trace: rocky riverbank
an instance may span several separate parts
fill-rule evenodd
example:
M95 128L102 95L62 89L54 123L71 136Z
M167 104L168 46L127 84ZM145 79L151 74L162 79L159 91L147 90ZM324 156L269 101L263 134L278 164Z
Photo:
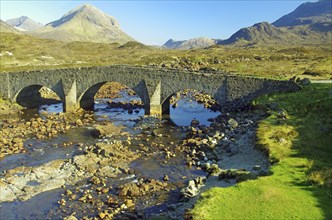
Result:
M153 216L164 216L174 219L182 219L188 217L186 213L190 209L201 192L211 187L218 186L226 187L248 179L257 178L261 175L266 175L269 164L266 156L261 152L255 149L255 135L256 123L263 115L250 111L219 115L218 117L209 119L211 126L204 126L196 119L192 121L190 126L183 127L169 126L166 121L147 117L142 117L132 121L135 125L130 133L122 127L115 126L108 120L96 123L91 113L81 110L73 114L63 114L35 116L29 119L10 119L2 120L1 134L5 137L1 143L2 158L15 153L23 153L26 146L26 140L33 138L37 140L50 139L73 128L80 127L89 127L89 134L97 139L93 144L79 143L60 144L56 147L65 147L69 145L77 145L78 153L69 158L50 161L37 166L20 166L4 171L0 179L0 202L21 201L28 202L31 198L48 191L56 189L62 191L62 195L57 201L57 208L53 208L42 216L50 218L79 219L141 219Z
M50 138L55 136L60 133L64 133L68 130L72 128L82 126L89 123L93 122L93 115L81 109L76 112L69 114L57 113L59 114L47 114L47 113L42 116L36 114L29 119L19 118L11 118L2 120L0 126L0 136L2 137L0 140L0 159L8 155L20 153L25 153L25 146L24 141L29 138L42 139Z

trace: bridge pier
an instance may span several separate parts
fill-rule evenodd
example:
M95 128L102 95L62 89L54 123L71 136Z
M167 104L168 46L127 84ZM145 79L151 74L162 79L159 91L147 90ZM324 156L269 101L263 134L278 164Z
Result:
M64 86L65 96L63 102L63 111L66 112L73 112L77 110L80 107L77 101L76 85L76 81L74 80L73 82L68 85L65 84Z

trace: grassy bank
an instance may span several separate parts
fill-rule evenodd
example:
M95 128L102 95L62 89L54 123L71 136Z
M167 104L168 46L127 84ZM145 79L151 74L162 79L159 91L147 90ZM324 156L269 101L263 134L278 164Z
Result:
M277 108L271 111L271 115L260 123L257 130L258 144L268 154L273 165L270 169L271 175L240 183L234 187L224 188L214 188L204 193L192 211L194 219L332 219L332 122L332 85L311 85L296 93L288 94L279 94L262 97L257 101L257 105L265 106L266 104L277 103ZM286 120L281 119L283 114L286 114ZM282 115L279 109L283 110Z

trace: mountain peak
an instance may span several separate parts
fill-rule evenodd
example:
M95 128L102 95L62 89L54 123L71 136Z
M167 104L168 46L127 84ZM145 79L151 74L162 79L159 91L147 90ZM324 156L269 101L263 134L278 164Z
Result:
M50 25L53 27L57 27L62 25L69 21L74 19L75 18L82 20L87 20L92 23L94 24L102 27L109 24L110 23L116 28L120 29L120 27L116 19L115 18L108 15L100 10L94 6L89 4L83 4L73 9L64 15L58 20L50 23L46 25Z
M28 17L26 16L20 16L22 17L10 19L6 21L7 24L19 30L26 31L32 31L42 27L43 25L34 21Z
M85 4L81 5L75 8L68 13L69 14L75 12L86 12L99 13L103 13L103 12L99 10L99 9L94 6L90 4Z
M292 12L280 18L273 23L273 25L277 27L294 26L310 24L317 23L327 22L331 23L332 15L332 1L330 0L319 0L321 1L313 2L308 2L304 3L299 6Z
M116 19L100 10L94 6L89 4L83 4L71 10L60 18L61 19L49 23L43 28L34 33L35 35L46 38L65 41L84 41L91 42L112 43L114 42L122 44L131 41L135 40L129 36L122 31Z

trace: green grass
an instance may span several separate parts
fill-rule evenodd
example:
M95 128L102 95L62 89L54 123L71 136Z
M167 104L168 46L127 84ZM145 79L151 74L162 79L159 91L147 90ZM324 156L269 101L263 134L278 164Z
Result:
M256 103L262 106L268 103L277 102L279 108L287 112L288 119L284 121L278 119L276 111L271 111L271 116L260 122L257 132L259 147L268 153L270 160L275 163L270 169L271 175L240 183L233 187L225 188L214 188L204 193L192 211L194 219L332 219L332 127L332 85L311 85L296 93L288 94L278 94L261 97Z
M230 72L234 72L244 75L255 76L279 79L288 79L297 75L304 77L310 77L315 79L328 78L332 78L332 49L331 45L311 45L301 46L269 45L239 46L213 46L207 49L183 50L168 50L146 46L133 42L129 42L122 46L116 43L106 44L101 43L75 42L68 43L59 41L42 39L30 36L5 33L0 33L0 53L4 54L6 50L12 52L15 56L9 56L5 55L0 58L1 64L1 68L0 72L12 72L24 70L28 70L90 66L104 66L117 64L165 66L169 68L174 68L195 70L211 68ZM302 75L305 71L308 75Z

